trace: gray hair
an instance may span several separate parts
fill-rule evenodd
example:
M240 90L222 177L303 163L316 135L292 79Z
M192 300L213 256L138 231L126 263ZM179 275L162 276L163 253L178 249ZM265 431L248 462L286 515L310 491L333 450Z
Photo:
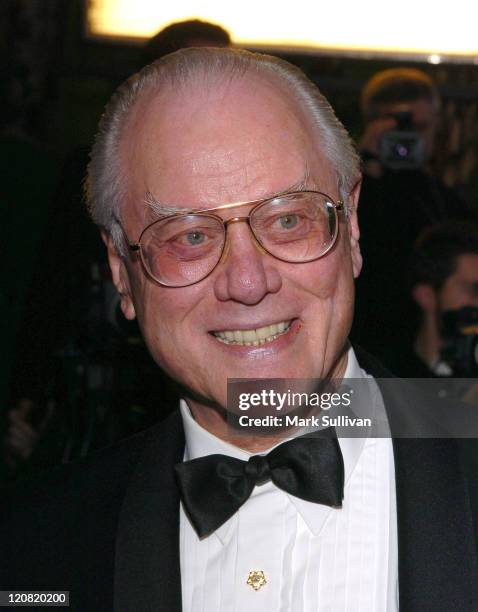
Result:
M124 238L120 224L122 203L126 198L127 186L121 161L122 137L136 103L146 93L154 94L169 86L177 93L194 83L211 83L214 78L219 82L239 80L247 74L269 78L271 82L283 89L298 106L318 134L323 152L336 171L341 198L346 201L360 174L359 158L350 137L325 98L300 69L279 58L235 49L187 48L166 56L145 67L120 86L111 99L100 122L99 129L92 149L85 186L87 204L93 221L109 232L119 253L124 254Z

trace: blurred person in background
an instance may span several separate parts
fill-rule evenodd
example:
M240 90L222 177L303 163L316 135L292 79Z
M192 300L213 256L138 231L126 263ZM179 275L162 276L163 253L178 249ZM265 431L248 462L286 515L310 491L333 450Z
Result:
M363 168L366 177L378 179L383 178L392 171L401 172L408 170L427 172L433 154L441 104L439 92L431 78L420 70L412 68L394 68L377 73L366 84L361 94L361 107L365 128L359 142L359 148L362 154Z
M218 25L199 20L186 20L168 25L146 42L142 50L140 62L140 68L168 54L183 48L194 47L227 47L231 45L230 35L225 29Z
M357 312L353 336L356 342L378 355L391 368L399 352L406 354L408 348L413 342L413 303L408 290L409 276L408 267L413 246L419 234L429 225L449 219L462 219L472 217L471 209L458 193L447 187L431 171L440 116L441 101L437 87L427 74L415 68L393 68L374 75L366 84L361 95L361 106L365 128L359 143L363 164L363 180L360 210L361 242L366 265L357 285Z
M420 311L420 320L414 343L414 353L413 358L402 364L397 373L404 376L452 376L478 376L478 225L455 222L447 222L430 227L421 234L415 246L411 263L412 285L412 296Z

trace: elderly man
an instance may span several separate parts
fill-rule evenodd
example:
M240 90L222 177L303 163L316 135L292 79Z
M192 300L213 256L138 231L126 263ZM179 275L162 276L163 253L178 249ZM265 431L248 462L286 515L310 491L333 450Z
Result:
M360 180L357 157L346 132L321 94L298 70L278 59L230 50L190 49L165 57L128 81L109 103L92 155L87 186L92 217L101 226L124 316L138 320L151 354L184 388L180 411L161 425L85 462L53 475L50 484L37 487L35 502L16 501L4 538L11 547L1 588L68 589L74 610L179 611L377 611L472 610L476 567L469 502L454 441L397 441L394 450L390 439L317 437L283 440L252 435L232 439L227 417L227 378L364 378L363 367L379 377L374 365L359 364L347 341L352 320L355 278L361 269L356 212Z

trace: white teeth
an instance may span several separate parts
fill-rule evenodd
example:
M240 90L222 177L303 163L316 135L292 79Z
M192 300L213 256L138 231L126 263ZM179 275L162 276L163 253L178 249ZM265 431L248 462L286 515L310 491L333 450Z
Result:
M256 340L256 334L255 330L246 330L242 331L242 340L248 342L252 342Z
M270 325L255 329L245 330L232 330L216 332L213 332L214 336L226 344L233 344L247 346L258 346L274 340L280 335L288 331L292 321L284 321L279 323Z

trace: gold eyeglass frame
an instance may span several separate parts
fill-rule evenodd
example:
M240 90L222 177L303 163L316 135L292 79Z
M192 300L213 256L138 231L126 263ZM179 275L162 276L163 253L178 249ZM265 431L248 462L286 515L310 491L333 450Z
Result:
M139 253L143 269L150 279L162 286L173 288L180 288L194 285L209 277L222 260L228 240L227 228L231 223L246 222L250 230L254 240L263 251L275 259L288 263L300 264L315 261L325 256L335 245L339 231L338 212L345 212L345 203L339 199L336 203L328 194L315 190L302 190L282 193L268 198L227 204L207 209L190 209L183 212L173 213L160 217L146 226L141 232L137 242L130 242L123 228L122 228L129 251ZM156 278L151 272L145 261L141 246L141 240L144 235L152 226L169 219L185 217L191 215L200 215L213 218L221 223L224 228L224 240L221 252L216 263L207 275L195 281L185 284L169 284ZM325 197L334 210L335 220L335 231L330 243L325 251L316 257L299 262L289 261L273 254L265 247L256 235L250 221L252 214L262 206L276 199L307 193L317 194ZM225 220L217 214L210 214L216 212L249 205L253 207L247 216L236 216Z

